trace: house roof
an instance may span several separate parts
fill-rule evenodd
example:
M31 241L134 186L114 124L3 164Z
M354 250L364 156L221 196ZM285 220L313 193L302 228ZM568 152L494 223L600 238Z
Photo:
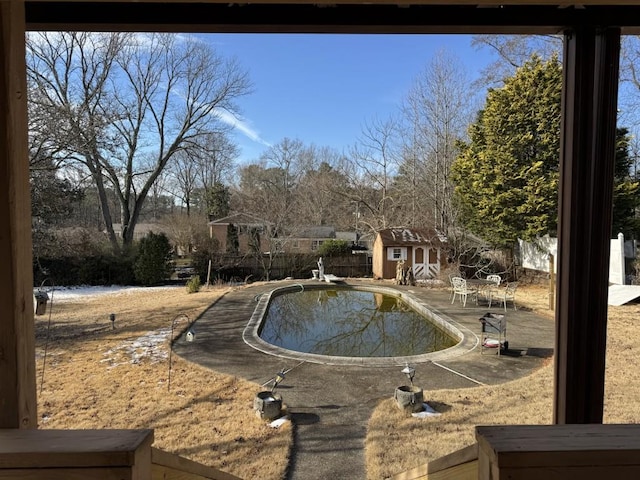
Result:
M250 225L267 225L270 223L258 217L243 212L239 212L209 222L208 225L227 225L231 224Z
M357 234L356 232L346 231L336 231L335 234L336 239L340 240L344 240L355 243L357 240Z
M377 233L383 246L410 246L418 244L437 245L441 245L446 242L446 237L433 229L393 228L381 230Z
M291 233L293 238L304 238L319 239L336 238L336 234L334 226L310 226L308 227L302 227Z

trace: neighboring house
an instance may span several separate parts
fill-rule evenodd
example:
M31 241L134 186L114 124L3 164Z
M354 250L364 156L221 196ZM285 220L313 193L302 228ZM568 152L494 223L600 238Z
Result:
M438 274L442 264L447 261L442 252L446 239L443 235L432 229L392 228L379 231L373 244L373 278L391 279L395 278L398 261L404 261L404 266L412 268L415 279L435 278Z
M343 240L347 242L351 245L357 245L357 236L356 232L340 231L336 231L334 227L330 226L314 226L310 227L304 227L291 232L285 237L280 239L281 243L281 250L291 253L313 253L319 250L323 243L330 240Z
M336 235L335 228L331 226L314 226L312 227L304 227L291 232L286 237L281 239L282 243L282 249L287 252L294 253L311 253L317 251L324 242L328 240L336 240Z
M236 248L230 243L237 239L237 250L236 253L243 254L256 251L262 252L269 249L268 244L271 226L269 222L245 213L237 213L219 219L213 220L208 223L210 236L219 242L219 251L224 252L233 252Z
M357 245L365 250L370 255L373 250L373 246L377 235L371 232L367 232L362 234L358 234Z

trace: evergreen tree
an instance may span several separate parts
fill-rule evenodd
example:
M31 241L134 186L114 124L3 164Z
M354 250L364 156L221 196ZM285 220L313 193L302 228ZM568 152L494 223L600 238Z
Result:
M545 62L535 55L506 81L504 87L489 91L484 109L478 113L477 121L469 128L470 142L461 146L461 153L452 166L452 173L456 196L463 219L468 228L495 246L511 246L520 238L529 239L546 234L554 235L556 231L559 170L559 148L562 78L561 64L556 56Z
M640 223L636 216L636 211L640 205L640 184L635 176L631 174L631 169L633 165L633 160L629 155L629 143L630 139L628 129L624 128L618 128L616 142L613 205L612 239L616 237L619 232L623 233L626 239L638 239L640 231Z
M561 66L556 56L545 62L535 55L498 89L489 91L484 109L478 113L477 121L469 128L470 143L461 145L462 152L452 167L456 196L464 222L470 230L495 246L511 246L520 238L528 240L547 234L556 235L559 170L559 148L562 76ZM617 134L613 202L613 219L612 238L620 231L628 238L638 238L640 223L634 214L640 205L640 185L630 173L633 161L629 156L629 137L627 128L618 128Z
M36 256L45 255L51 255L58 251L59 242L55 240L54 229L70 225L69 220L74 208L83 200L83 193L80 187L74 184L69 180L58 176L57 169L50 158L39 159L37 163L33 163L30 173L33 251Z
M165 281L170 276L171 270L171 257L172 247L166 235L162 233L156 234L150 232L139 242L138 251L134 265L134 272L136 280L141 284L145 286L149 286L159 284Z
M206 191L206 196L207 212L210 219L219 219L228 216L230 211L230 202L231 196L229 188L220 182L215 182L211 188Z

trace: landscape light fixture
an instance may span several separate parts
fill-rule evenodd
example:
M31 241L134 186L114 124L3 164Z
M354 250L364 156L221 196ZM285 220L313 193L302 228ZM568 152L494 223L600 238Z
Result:
M170 392L171 380L172 358L173 342L174 330L176 321L179 319L185 318L190 325L190 318L185 314L179 314L175 317L174 317L171 323L171 331L169 340L170 348L169 354L168 377L167 388Z
M271 391L272 392L274 391L278 384L279 384L284 380L285 376L286 373L284 369L283 369L277 373L273 381L273 385Z
M401 373L405 374L409 379L412 386L413 386L413 379L415 375L415 368L411 366L407 363L403 369L402 368Z
M190 326L186 333L186 341L188 342L192 342L194 341L196 337L196 333L194 329L191 327Z

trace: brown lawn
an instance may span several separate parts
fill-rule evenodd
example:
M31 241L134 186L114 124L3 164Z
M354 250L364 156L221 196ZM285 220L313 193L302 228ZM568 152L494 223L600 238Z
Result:
M552 424L553 392L553 359L549 359L546 365L528 377L496 386L485 386L465 389L429 391L425 392L425 400L442 415L419 420L401 413L392 398L380 402L370 418L366 443L367 478L379 480L415 467L474 443L476 425L503 424ZM640 304L631 304L619 307L609 307L604 423L637 423L640 418L640 332L636 323L640 317ZM549 319L541 321L553 321L553 312L548 309L547 288L536 286L524 286L517 294L518 303L533 309Z
M176 355L171 356L171 388L168 392L169 341L172 319L185 313L192 321L227 290L220 288L190 294L182 287L178 288L103 295L72 301L56 301L55 290L45 316L36 316L36 342L39 427L50 429L129 428L151 428L155 430L155 447L173 452L244 478L283 479L287 466L293 436L290 424L274 429L253 414L253 399L260 386L234 377L217 373L187 362ZM186 318L175 323L176 334L187 326ZM49 338L43 379L43 360L49 322ZM115 330L109 319L110 312L116 312Z
M193 320L227 290L218 288L187 295L185 287L106 295L56 302L54 291L53 305L44 316L36 317L38 411L40 428L154 428L156 446L247 479L281 479L285 477L292 440L292 428L288 423L276 430L252 414L253 398L261 386L191 364L176 355L172 355L171 390L167 389L170 321L181 313ZM366 442L367 478L378 480L417 466L461 448L474 442L474 426L482 424L551 424L553 367L550 359L548 364L529 377L496 386L425 392L427 402L443 414L425 419L404 416L390 398L383 399L371 414ZM640 334L635 323L640 316L640 304L632 304L620 307L610 307L605 408L605 423L636 423L640 418ZM518 301L553 321L545 287L523 286L518 293ZM176 323L176 334L187 326L185 319ZM117 312L114 330L108 318L111 312ZM47 352L44 373L42 377L45 343Z

